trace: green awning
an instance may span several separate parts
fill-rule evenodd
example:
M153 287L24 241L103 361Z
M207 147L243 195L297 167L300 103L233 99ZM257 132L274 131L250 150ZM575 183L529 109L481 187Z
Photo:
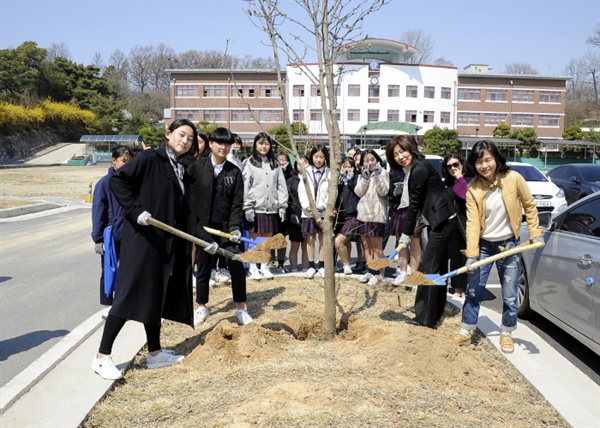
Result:
M380 130L399 131L404 132L410 134L416 134L422 127L418 126L414 124L410 123L395 121L386 121L384 122L376 122L361 126L358 131L358 133L365 133L371 130Z

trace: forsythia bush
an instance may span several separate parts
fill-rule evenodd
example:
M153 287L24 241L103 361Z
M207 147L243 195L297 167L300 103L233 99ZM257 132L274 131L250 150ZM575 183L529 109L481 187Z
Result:
M41 102L33 108L27 108L20 105L15 105L3 102L0 102L0 128L4 133L11 132L16 132L31 129L38 129L42 127L60 128L66 125L81 124L85 124L95 120L95 116L93 112L87 110L83 110L73 105L62 103L56 103L49 100L46 100Z

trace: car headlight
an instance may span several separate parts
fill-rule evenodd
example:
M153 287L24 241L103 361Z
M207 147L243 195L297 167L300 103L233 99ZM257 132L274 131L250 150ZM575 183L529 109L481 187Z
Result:
M559 190L556 195L556 197L560 198L564 198L565 196L563 189L559 189Z

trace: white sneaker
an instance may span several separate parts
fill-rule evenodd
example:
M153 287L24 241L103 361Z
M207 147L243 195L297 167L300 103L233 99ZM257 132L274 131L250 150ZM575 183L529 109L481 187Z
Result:
M368 272L363 275L359 277L358 281L361 283L366 283L371 279L372 275L372 274Z
M213 287L216 286L216 280L215 282L216 274L216 270L213 269L212 271L211 269L211 273L209 281L209 287Z
M162 349L159 353L153 356L153 355L148 354L146 364L147 368L158 368L163 367L170 366L184 359L184 355L175 355L174 351Z
M402 285L405 281L407 276L407 272L403 271L397 271L397 275L396 277L392 283L393 286L398 286Z
M324 268L319 268L317 272L319 276L321 276L323 279L325 276L325 272Z
M269 268L266 264L261 267L260 272L265 279L273 279L274 277Z
M258 281L262 280L262 276L257 268L250 268L249 271L251 279Z
M252 317L249 314L246 309L238 309L236 312L236 316L239 324L242 325L246 325L252 323L253 321Z
M370 286L375 286L377 285L379 281L378 276L374 275L371 275L371 278L368 280L367 285Z
M202 323L207 319L209 315L209 311L207 307L203 306L197 308L194 315L194 325L197 325Z
M103 378L109 380L116 380L122 378L122 373L114 364L110 355L100 358L94 357L91 364L92 369Z
M353 274L353 272L351 266L348 264L343 266L343 271L344 275L349 275Z
M314 278L315 274L316 274L316 270L315 269L311 267L305 273L305 277L310 279Z
M216 283L216 285L219 285L224 284L231 281L231 277L230 273L226 269L222 268L217 271L214 279Z

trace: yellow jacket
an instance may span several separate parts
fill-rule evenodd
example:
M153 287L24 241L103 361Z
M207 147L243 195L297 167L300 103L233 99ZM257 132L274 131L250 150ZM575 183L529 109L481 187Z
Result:
M480 238L483 232L485 223L486 201L485 197L489 189L493 191L497 187L502 188L502 198L507 211L498 215L508 215L509 223L516 239L520 237L520 225L522 221L522 208L524 212L529 230L530 239L540 236L544 233L539 227L538 212L532 195L528 185L524 179L518 172L510 170L503 174L497 174L494 182L490 184L482 177L472 180L468 187L466 200L467 216L466 236L467 250L462 252L468 257L479 257L480 250L479 245Z

